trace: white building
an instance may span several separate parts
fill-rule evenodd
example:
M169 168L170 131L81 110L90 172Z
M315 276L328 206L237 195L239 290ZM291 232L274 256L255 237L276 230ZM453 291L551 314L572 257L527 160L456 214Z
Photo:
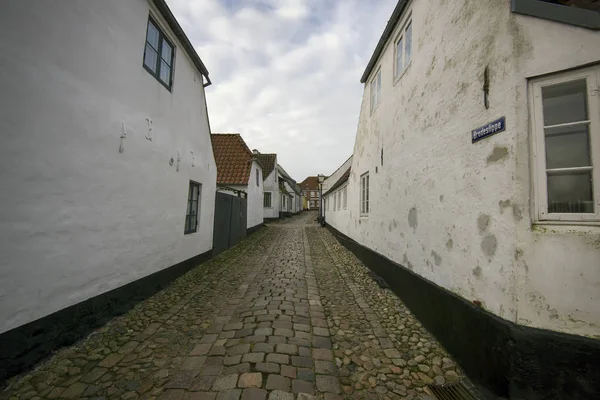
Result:
M600 37L600 18L595 1L572 2L577 8L536 0L486 0L480 1L400 0L361 79L364 91L347 192L347 209L339 219L329 205L327 222L352 240L343 240L365 258L389 263L376 272L385 277L415 313L457 358L464 361L465 370L475 379L512 398L548 398L548 392L563 398L591 398L600 396L598 369L579 379L576 371L599 355L600 321ZM561 383L557 383L552 369L561 370Z
M280 218L281 204L281 200L277 166L277 154L261 154L256 148L253 152L255 157L262 167L263 175L264 198L263 199L263 217L265 221L272 220Z
M251 232L262 226L264 217L263 204L263 178L262 167L247 146L240 134L212 134L212 143L218 171L217 180L218 187L223 187L220 191L234 195L238 191L242 191L246 193L247 205L247 230ZM226 186L236 191L226 190Z
M61 330L69 329L71 337L88 332L97 319L90 312L114 312L133 295L144 297L209 256L212 246L213 216L217 172L211 145L204 87L210 84L207 70L163 0L58 2L4 1L0 15L0 57L1 73L0 126L3 141L0 147L0 325L1 359L0 381L15 364L22 368L42 357L60 340ZM42 342L46 351L34 350L24 362L5 352L25 353Z
M325 216L327 224L341 231L346 227L349 219L348 198L348 182L351 170L352 160L352 155L346 161L323 182L323 186L327 188L323 195L325 203Z
M302 205L301 201L302 191L298 186L295 180L292 179L282 166L278 164L277 167L278 172L278 176L280 183L281 188L281 183L286 190L281 192L287 196L289 196L289 200L281 200L285 203L282 203L282 212L286 213L285 216L290 216L287 214L296 214L302 210Z

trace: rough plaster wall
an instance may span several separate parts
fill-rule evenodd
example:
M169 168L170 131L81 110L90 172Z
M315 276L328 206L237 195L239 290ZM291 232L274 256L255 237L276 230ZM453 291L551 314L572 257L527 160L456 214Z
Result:
M264 195L263 188L262 169L256 161L253 161L248 186L248 199L247 228L251 228L255 226L263 223ZM256 183L256 170L260 171L259 172L258 187Z
M0 42L1 87L0 128L3 143L0 147L0 263L0 332L8 330L170 266L211 249L216 176L201 76L186 57L177 40L173 93L168 91L143 69L142 60L149 6L145 0L123 2L113 0L100 2L53 2L13 1L4 4L0 16L0 35L12 38ZM202 183L199 232L184 236L189 179ZM123 120L127 130L123 153L118 153ZM178 171L167 161L179 151L182 156ZM152 141L145 139L148 132L146 116L153 120Z
M279 218L280 206L281 199L277 178L277 172L276 167L263 182L264 186L264 192L271 192L271 207L263 207L264 214L264 218Z
M325 195L326 201L331 202L329 210L326 214L326 222L341 232L348 232L349 211L350 209L348 202L346 210L343 210L343 202L342 205L342 210L333 211L333 193ZM324 185L327 185L328 188L333 186L341 177L352 164L352 157L349 157L345 162L324 181ZM342 190L347 187L347 183L335 191ZM347 201L349 202L349 197Z
M528 325L592 336L598 335L600 319L600 254L597 227L582 228L572 227L558 233L531 229L528 134L527 77L600 60L599 35L594 31L512 14L509 0L487 0L479 1L415 0L412 4L413 40L412 63L397 83L393 82L394 47L389 44L379 62L382 69L382 102L370 116L368 81L365 87L348 190L348 228L343 233L470 301L480 300L484 308L506 319ZM472 144L469 131L502 116L508 121L506 131ZM359 176L368 170L370 174L371 211L367 219L359 216ZM490 66L490 109L483 107L483 69ZM386 155L383 167L380 162L381 147Z

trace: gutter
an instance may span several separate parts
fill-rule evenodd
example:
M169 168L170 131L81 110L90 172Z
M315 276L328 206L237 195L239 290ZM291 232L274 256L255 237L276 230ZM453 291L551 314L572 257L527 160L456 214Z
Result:
M165 0L152 0L161 13L176 36L181 42L184 48L192 60L194 64L204 77L206 81L203 83L203 87L210 86L212 83L209 77L209 72L197 53L183 30L168 6Z

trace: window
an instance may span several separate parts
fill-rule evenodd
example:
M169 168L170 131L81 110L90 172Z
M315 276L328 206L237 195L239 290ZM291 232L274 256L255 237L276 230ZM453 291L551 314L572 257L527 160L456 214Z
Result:
M381 100L381 70L378 70L370 85L371 105L371 111L372 113L379 104L380 104Z
M395 51L396 53L394 74L395 78L399 78L410 63L412 54L412 23L410 20L407 24L401 31L398 38L396 40L396 46Z
M347 206L347 188L346 186L343 190L343 209L346 210Z
M333 197L333 211L336 211L337 203L336 198L337 200L337 193L334 193L332 197L331 195L330 198Z
M369 173L367 172L361 176L360 185L360 191L361 215L368 215L369 211Z
M172 80L172 70L174 55L174 47L165 36L163 32L158 28L156 23L150 17L148 21L143 65L145 69L158 80L169 90L171 90Z
M256 172L256 186L259 186L259 171L257 167Z
M337 197L337 204L338 210L341 210L341 191L339 191L336 193Z
M535 167L536 220L572 221L600 221L600 142L600 107L598 98L600 93L600 66L588 69L565 73L532 81L533 129Z
M264 207L269 208L273 207L272 206L271 204L272 200L272 193L268 192L265 192L264 195L264 202L263 200Z
M188 234L193 233L197 231L198 217L199 199L201 192L201 185L198 183L190 181L189 185L189 189L186 216L184 234Z

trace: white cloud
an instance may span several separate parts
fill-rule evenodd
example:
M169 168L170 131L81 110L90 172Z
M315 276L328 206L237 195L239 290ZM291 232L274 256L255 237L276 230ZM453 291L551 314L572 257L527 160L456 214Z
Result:
M169 5L209 70L213 85L206 89L212 132L240 132L250 148L256 148L263 152L276 152L279 161L293 178L300 181L309 175L333 172L352 153L363 89L359 79L395 5L395 0L379 0L375 1L347 0L334 2L318 0L168 0Z

